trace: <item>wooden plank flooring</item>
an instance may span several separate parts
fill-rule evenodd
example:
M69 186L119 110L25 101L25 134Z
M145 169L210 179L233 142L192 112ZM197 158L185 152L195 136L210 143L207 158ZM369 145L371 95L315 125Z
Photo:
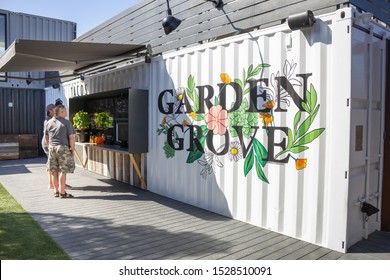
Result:
M210 260L245 260L268 259L302 260L369 259L390 259L390 233L378 232L372 235L369 240L362 241L350 249L350 253L344 254L229 218L148 192L133 187L78 168L75 173L68 175L68 183L74 187L71 193L75 195L74 199L59 199L53 197L52 190L48 189L45 168L45 157L34 159L0 161L0 181L13 196L69 255L73 259L111 260L132 259L168 259L193 260L197 259Z

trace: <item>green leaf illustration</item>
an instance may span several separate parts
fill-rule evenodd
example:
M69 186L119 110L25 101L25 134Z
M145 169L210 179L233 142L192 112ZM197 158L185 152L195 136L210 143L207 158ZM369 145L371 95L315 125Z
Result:
M175 155L175 150L169 145L167 141L165 141L163 148L163 149L165 153L166 158L173 158Z
M239 109L229 114L229 126L230 126L229 130L231 134L232 137L236 137L238 136L237 131L232 127L235 126L241 126L243 127L242 131L245 138L250 139L250 138L253 134L255 130L251 127L259 125L258 124L258 114L256 113L246 112L249 107L249 103L247 99L244 99Z
M310 113L313 107L312 108L311 101L311 95L310 91L306 90L305 96L306 98L306 104L308 107L310 111L308 112Z
M193 91L193 99L194 105L190 107L192 107L194 112L197 112L199 109L199 97L195 88Z
M301 103L303 109L308 113L310 114L311 111L310 110L309 106L304 102Z
M196 91L195 87L194 76L190 75L188 78L187 83L186 95L192 102L191 107L194 112L197 112L199 108L199 97Z
M195 87L194 76L190 75L188 78L188 85L189 89L193 90Z
M304 151L308 149L309 149L309 147L303 146L296 146L298 147L294 147L289 150L293 153L299 153Z
M247 176L247 175L252 168L254 164L254 157L253 146L250 151L247 155L245 159L244 166L244 175Z
M251 76L255 76L259 74L261 70L262 66L261 68L261 65L259 65L252 71L251 72Z
M256 157L256 170L258 178L266 183L270 184L269 183L269 182L262 168L261 164L257 159Z
M293 136L293 134L290 128L288 130L288 141L287 148L285 149L289 149L291 148L293 144L293 139L294 141Z
M312 123L313 119L309 116L306 120L302 122L302 123L299 127L295 135L295 140L299 139L302 136L308 131Z
M260 72L262 68L270 67L272 65L268 64L267 64L263 63L265 64L260 64L253 70L252 75L253 76L258 75Z
M244 88L244 86L241 80L239 79L235 79L234 82L240 85L241 88Z
M248 69L248 77L254 76L253 75L252 73L253 69L253 64L251 64Z
M262 143L255 138L253 140L253 145L257 158L259 161L262 167L263 167L266 165L268 157L268 152L265 147L261 144Z
M196 115L195 118L196 121L200 121L204 120L204 115L202 114L198 114L200 115Z
M315 108L317 103L317 93L313 85L314 84L311 84L310 89L311 96L310 100L311 108Z
M301 111L298 111L295 116L294 121L294 133L296 133L298 128L299 123L301 119Z
M299 146L307 144L311 142L317 138L325 129L323 128L318 128L320 129L316 129L310 132L305 135L294 144L294 146Z
M195 146L194 150L190 152L187 158L186 163L192 163L199 159L203 154L203 152L201 151ZM206 126L204 125L201 126L202 132L202 136L199 140L203 148L204 148L206 136L208 132L208 130ZM195 138L197 135L197 131L195 131L194 134Z
M313 112L312 113L310 117L311 118L311 122L313 122L319 110L320 106L321 105L317 105L317 106Z

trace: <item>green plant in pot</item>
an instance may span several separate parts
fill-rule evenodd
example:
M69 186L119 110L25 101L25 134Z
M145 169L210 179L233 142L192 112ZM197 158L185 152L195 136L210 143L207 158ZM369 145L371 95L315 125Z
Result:
M101 113L96 113L94 114L95 118L95 124L96 128L104 131L111 127L112 125L113 118L106 112L99 112Z
M94 126L98 131L95 140L97 140L101 143L104 143L109 144L105 142L107 134L109 128L112 127L113 118L109 113L105 112L101 112L99 113L95 113L94 116Z
M82 110L78 112L77 112L73 118L73 125L76 130L79 142L85 142L85 130L88 129L91 123L91 119L88 113Z

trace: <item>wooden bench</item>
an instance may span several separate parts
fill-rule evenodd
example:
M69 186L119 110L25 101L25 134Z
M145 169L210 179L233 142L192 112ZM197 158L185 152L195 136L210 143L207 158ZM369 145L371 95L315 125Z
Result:
M13 159L19 159L19 143L17 142L12 142L10 143L0 143L0 160Z

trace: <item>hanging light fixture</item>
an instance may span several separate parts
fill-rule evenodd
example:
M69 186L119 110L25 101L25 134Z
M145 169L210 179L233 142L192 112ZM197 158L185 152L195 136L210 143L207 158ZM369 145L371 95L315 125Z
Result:
M177 28L181 23L181 20L176 18L173 15L172 17L172 12L169 6L169 0L166 0L168 9L167 10L167 17L163 19L162 24L165 34L167 35Z
M31 74L29 72L28 74L28 78L26 80L27 85L30 85L32 82L31 78Z
M223 1L221 0L207 0L205 1L212 2L214 6L214 7L219 8L221 8L223 5Z

